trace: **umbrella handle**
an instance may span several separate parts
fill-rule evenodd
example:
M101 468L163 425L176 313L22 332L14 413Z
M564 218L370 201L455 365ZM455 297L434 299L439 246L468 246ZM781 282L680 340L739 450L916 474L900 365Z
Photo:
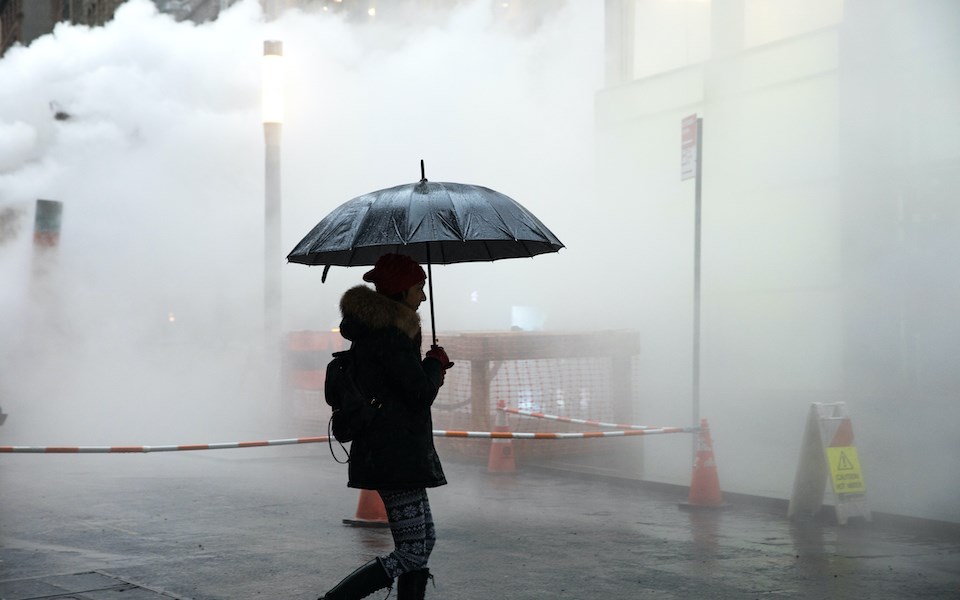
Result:
M434 305L433 299L432 276L430 250L430 244L428 241L426 244L427 268L428 276L427 281L428 281L431 323L432 345L437 347L437 339L435 331L436 330L435 326Z

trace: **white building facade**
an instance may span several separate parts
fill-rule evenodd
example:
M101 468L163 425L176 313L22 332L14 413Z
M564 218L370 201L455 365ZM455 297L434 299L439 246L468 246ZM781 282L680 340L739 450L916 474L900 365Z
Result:
M846 402L852 415L871 506L875 511L960 522L960 446L951 426L960 416L960 109L960 5L949 0L885 1L879 0L607 0L606 10L607 87L596 95L597 168L608 210L618 216L610 239L629 240L619 252L645 258L629 262L635 273L625 285L643 309L635 319L644 339L642 394L637 411L644 423L688 422L691 404L694 183L680 180L680 122L693 113L703 118L702 241L702 384L700 413L711 425L724 490L778 498L790 497L805 417L811 402ZM647 479L683 484L691 456L688 442L646 443L644 472Z

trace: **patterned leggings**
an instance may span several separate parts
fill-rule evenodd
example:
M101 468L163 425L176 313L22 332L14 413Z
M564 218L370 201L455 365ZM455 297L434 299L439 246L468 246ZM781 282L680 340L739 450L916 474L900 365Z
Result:
M392 491L378 491L384 503L395 545L394 552L379 558L389 577L395 578L403 573L425 568L430 554L435 544L436 536L427 494L424 488L419 489Z

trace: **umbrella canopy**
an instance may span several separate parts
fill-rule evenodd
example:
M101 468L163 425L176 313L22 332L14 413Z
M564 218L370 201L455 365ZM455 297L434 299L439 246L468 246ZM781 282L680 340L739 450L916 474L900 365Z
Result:
M427 265L433 339L436 345L433 302L431 265L491 261L508 258L532 257L540 254L559 251L564 245L539 219L510 197L486 187L456 183L430 182L425 178L421 160L421 180L417 183L402 185L369 193L345 202L321 220L286 257L289 262L311 265L324 265L323 281L330 266L371 266L385 253L403 254Z
M322 220L300 241L287 258L290 262L312 265L372 266L381 255L389 253L405 254L421 263L434 264L491 261L507 258L529 257L558 250L564 246L549 229L521 205L504 194L479 186L442 182L430 182L424 179L417 183L398 186L362 195L341 205Z

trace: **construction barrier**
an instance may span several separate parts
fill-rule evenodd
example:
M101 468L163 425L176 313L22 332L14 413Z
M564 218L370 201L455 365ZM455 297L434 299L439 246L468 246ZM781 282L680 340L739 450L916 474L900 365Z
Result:
M355 518L342 520L344 525L356 527L389 527L385 506L378 492L371 490L361 489Z
M325 430L330 416L330 408L325 402L323 395L326 367L331 359L332 353L344 349L344 338L336 331L291 331L286 334L286 339L282 356L283 414L290 419L291 433L298 436L305 436L315 432Z
M257 441L175 445L137 446L0 446L0 453L139 453L185 451L208 450L261 447L328 442L330 438L326 436Z
M815 403L811 405L804 431L800 459L788 508L788 518L792 519L815 516L823 507L825 494L828 488L838 524L845 525L850 517L858 517L869 521L873 518L866 499L866 490L858 453L854 441L852 421L844 402L832 403Z
M702 419L698 434L697 447L688 499L686 503L681 503L680 507L689 509L700 508L719 508L723 506L722 493L720 489L717 467L713 451L709 427L706 419Z
M554 415L550 415L542 413L498 406L496 410L521 416L551 420L574 424L580 424L606 428L636 430L657 429L657 427L646 426L642 425L632 425L611 423L592 420L579 419Z
M666 427L624 426L631 428L614 431L599 431L570 433L522 432L510 432L503 414L514 411L501 403L497 404L500 412L493 432L433 430L434 437L492 439L488 464L488 473L510 473L516 470L515 458L509 440L518 439L550 440L607 438L679 433L700 433L700 442L690 494L690 504L707 505L721 500L713 498L713 488L719 496L719 490L708 427L704 419L699 427ZM330 442L330 436L317 436L256 441L169 445L110 446L0 446L0 453L39 453L58 454L170 452L262 447ZM377 491L361 490L355 517L342 520L345 525L360 527L389 527L385 508ZM525 417L552 418L547 414L516 412ZM591 422L603 426L607 424ZM709 471L712 467L712 479Z
M137 446L0 446L0 453L138 453L207 450L243 448L316 443L326 443L331 439L327 436L257 441L175 445ZM617 431L567 433L517 432L500 431L488 432L433 430L433 437L464 438L517 439L555 440L568 439L586 439L610 437L628 437L644 435L687 433L696 433L700 428L674 427L663 427L654 429Z
M690 489L687 502L679 504L683 508L718 508L723 506L722 495L719 484L719 479L707 419L702 419L699 427L693 428L651 427L652 426L618 424L564 417L537 412L508 408L501 401L496 408L501 413L508 413L528 417L618 429L619 431L605 432L609 435L628 435L666 433L698 433L698 439ZM556 435L575 436L579 434L537 434L541 435ZM598 432L592 432L590 437L597 437Z
M629 437L647 435L682 433L695 433L699 428L665 427L656 429L609 431L579 432L497 432L450 431L440 430L434 430L433 435L437 437L462 438L522 439L552 440L571 439L578 439L616 437Z
M488 459L488 473L514 473L516 470L516 461L512 441L508 439L492 439L491 441ZM509 432L505 414L504 412L498 412L495 425L495 432L500 433ZM505 401L498 401L498 410L504 411L505 406Z

